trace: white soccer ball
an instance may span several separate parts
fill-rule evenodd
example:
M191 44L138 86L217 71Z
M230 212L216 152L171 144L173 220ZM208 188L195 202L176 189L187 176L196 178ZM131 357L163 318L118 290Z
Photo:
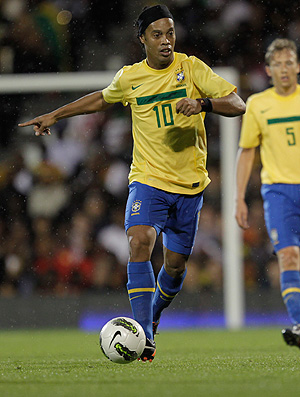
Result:
M139 358L145 348L146 338L143 328L138 322L133 319L126 317L117 317L107 322L100 331L100 346L105 356L110 360L116 363L123 364L129 363Z

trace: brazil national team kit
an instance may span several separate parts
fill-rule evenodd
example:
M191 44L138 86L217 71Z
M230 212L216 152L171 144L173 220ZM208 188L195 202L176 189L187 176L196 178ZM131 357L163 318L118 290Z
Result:
M210 181L206 168L207 147L203 112L189 117L176 112L176 104L183 98L217 98L225 96L236 90L234 86L217 75L205 64L195 57L174 52L174 60L167 68L158 70L149 67L146 60L131 66L125 66L116 75L111 85L102 91L105 101L109 103L121 102L125 105L130 104L132 113L133 157L129 178L129 193L125 215L125 229L138 225L153 226L157 233L162 232L164 246L169 250L178 254L189 255L192 250L197 229L199 216L203 201L203 191ZM129 262L127 269L128 279L127 288L134 318L144 327L147 338L153 339L152 321L158 322L163 309L167 307L182 287L186 272L180 278L173 278L162 267L157 277L157 288L151 262Z
M251 148L259 146L262 164L261 178L263 186L261 190L264 201L264 207L266 226L275 251L288 246L300 246L300 240L300 114L300 85L294 93L286 97L277 94L274 87L253 95L247 100L247 111L244 116L239 146L243 148Z
M129 176L130 189L125 218L125 229L137 224L153 225L158 233L163 232L164 245L171 250L183 254L190 254L197 228L199 213L203 202L202 192L210 182L206 168L207 147L203 113L188 117L176 113L176 103L181 99L186 97L194 99L207 97L216 98L226 96L237 88L213 72L205 63L195 57L179 53L174 53L174 60L168 68L158 70L150 68L145 60L130 66L123 67L116 75L112 83L103 92L104 100L109 103L121 102L125 105L130 104L132 112L132 131L134 143L133 152L133 159ZM176 209L176 224L181 227L176 233L172 232L172 213L166 208L171 206ZM189 203L180 200L180 195L190 196Z

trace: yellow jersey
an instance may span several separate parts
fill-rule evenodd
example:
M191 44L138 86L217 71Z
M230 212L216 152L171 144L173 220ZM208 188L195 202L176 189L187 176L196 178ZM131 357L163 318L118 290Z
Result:
M166 69L156 70L148 66L146 60L129 66L125 66L117 72L111 84L103 90L103 96L106 102L111 103L122 102L124 106L130 103L132 114L133 158L129 178L129 182L137 181L159 189L174 193L187 194L196 194L202 191L210 181L206 168L207 148L206 136L204 124L204 112L187 118L182 114L176 114L176 103L181 99L187 97L194 99L207 97L216 98L226 96L237 88L216 74L204 63L196 57L174 52L174 61Z
M296 91L292 94L288 96L282 96L277 94L274 87L268 89L260 93L250 96L247 101L247 109L243 119L241 134L239 145L243 148L251 148L260 146L260 151L262 164L261 179L262 183L267 184L279 183L296 184L300 184L300 85L297 85Z

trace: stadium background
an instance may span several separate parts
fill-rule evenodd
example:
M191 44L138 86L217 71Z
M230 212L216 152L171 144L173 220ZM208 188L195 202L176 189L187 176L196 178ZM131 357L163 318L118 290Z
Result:
M123 216L127 193L127 175L131 159L130 111L119 104L105 113L78 117L60 122L54 127L52 136L40 139L34 137L31 129L20 130L16 127L19 122L55 108L84 94L54 92L49 94L0 95L0 295L1 327L36 327L79 326L88 329L97 328L107 313L125 314L129 309L126 288L127 243L123 228ZM0 0L0 74L82 71L115 70L122 66L141 60L144 56L133 28L133 21L144 6L152 2L116 0L105 3L87 0ZM234 66L240 73L239 93L244 100L252 93L268 87L269 82L264 72L264 51L275 37L289 37L299 44L300 14L298 1L291 1L287 5L281 1L165 0L176 20L177 50L200 58L213 68L219 66ZM220 154L218 117L210 114L206 121L208 136L208 168L212 182L206 191L200 226L183 291L170 310L164 326L223 326L222 263L220 188ZM248 191L251 227L243 234L244 274L247 313L246 324L283 323L286 319L280 296L278 269L264 226L259 177L260 166L258 157ZM156 274L162 263L160 238L152 256ZM179 310L182 320L177 323Z

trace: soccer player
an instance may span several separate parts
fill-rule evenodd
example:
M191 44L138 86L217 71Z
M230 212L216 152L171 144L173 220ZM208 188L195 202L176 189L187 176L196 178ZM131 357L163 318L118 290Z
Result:
M196 57L174 52L175 40L175 31L173 17L168 8L162 4L144 8L137 21L138 37L146 52L146 59L131 66L125 66L117 72L111 84L103 90L92 93L49 113L19 125L22 126L34 125L35 135L50 134L50 126L64 118L81 114L103 111L116 102L122 102L125 107L129 103L132 112L133 158L129 178L129 193L125 216L125 227L129 244L128 281L127 288L134 318L143 326L147 339L146 347L141 357L143 361L152 361L156 351L154 336L163 309L167 307L181 289L186 273L186 263L192 250L203 200L203 191L210 181L206 168L207 149L204 122L205 113L212 112L226 116L237 116L245 113L245 103L236 93L236 87L215 74L209 67ZM164 265L160 270L156 285L151 260L151 254L157 237L161 232L163 236L164 254Z
M249 97L247 103L247 111L243 118L241 134L237 159L236 194L236 219L240 227L244 229L248 229L248 210L245 200L245 193L253 165L256 147L260 145L260 152L262 164L261 179L262 183L261 192L264 203L264 213L267 230L278 259L280 272L281 293L291 321L293 325L292 329L283 329L282 334L285 341L288 345L300 346L300 259L299 255L300 235L300 87L297 82L297 76L299 72L299 64L296 45L293 41L285 39L275 39L268 48L265 57L267 75L272 79L273 87Z

